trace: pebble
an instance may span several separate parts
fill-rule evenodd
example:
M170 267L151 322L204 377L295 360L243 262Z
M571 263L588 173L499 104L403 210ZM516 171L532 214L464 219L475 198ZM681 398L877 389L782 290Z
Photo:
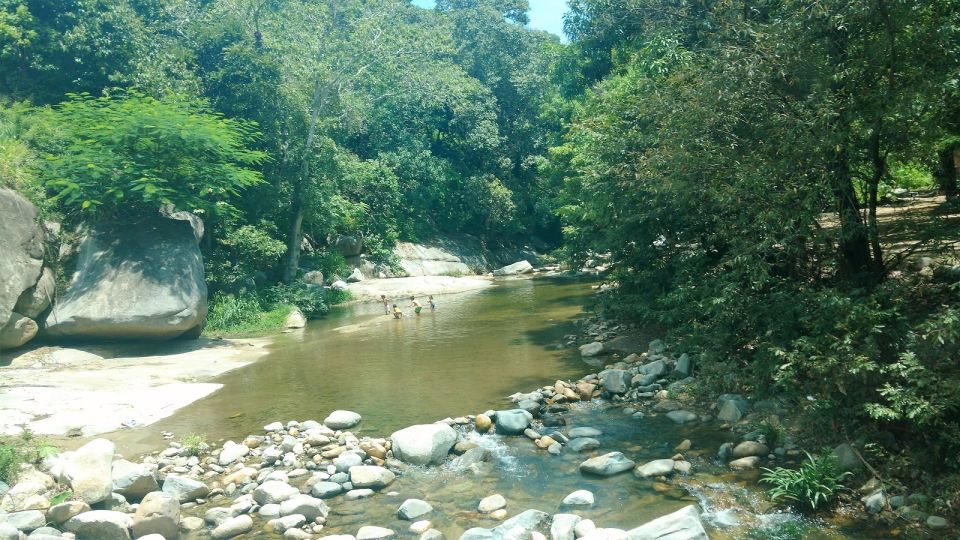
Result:
M593 505L595 501L595 498L593 493L587 490L578 490L571 493L564 498L562 502L566 505Z
M478 503L478 511L482 513L491 513L505 507L507 503L504 497L498 493L484 498Z

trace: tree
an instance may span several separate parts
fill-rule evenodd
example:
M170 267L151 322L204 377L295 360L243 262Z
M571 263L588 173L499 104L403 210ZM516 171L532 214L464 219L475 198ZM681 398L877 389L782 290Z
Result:
M254 124L242 120L228 119L210 111L205 103L174 96L160 100L133 92L96 98L85 94L70 95L68 101L38 113L46 121L63 129L55 140L47 141L44 164L40 171L41 178L56 200L73 216L96 220L107 219L127 222L141 219L168 205L198 214L214 216L234 211L231 200L239 197L242 191L261 182L261 173L251 169L266 158L265 154L247 147L257 136Z

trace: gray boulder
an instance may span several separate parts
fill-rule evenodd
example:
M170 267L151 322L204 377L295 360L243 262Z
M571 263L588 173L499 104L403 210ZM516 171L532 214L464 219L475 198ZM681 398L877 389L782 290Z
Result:
M178 213L175 218L158 218L147 224L120 230L104 228L93 228L81 242L76 271L65 294L46 318L46 335L69 338L147 339L157 340L177 338L196 330L203 323L207 310L207 291L204 279L202 258L197 242L202 233L202 224L194 217Z
M493 271L493 275L498 276L508 276L529 273L533 271L533 267L527 260L522 260Z
M596 439L588 437L580 437L573 439L568 443L567 447L570 451L577 452L584 452L594 450L600 447L600 442Z
M576 427L569 430L568 434L571 439L580 438L582 437L587 438L593 438L598 437L602 435L601 431L595 428L589 427Z
M338 483L326 481L321 481L312 485L309 492L315 497L323 499L331 498L343 492L343 487Z
M351 283L355 283L364 281L364 276L359 268L354 268L350 275L346 278L346 282Z
M273 480L267 480L253 491L253 498L259 505L278 504L300 493L298 489L284 482Z
M363 238L359 236L347 235L338 235L330 240L331 245L341 253L345 257L352 257L360 255L363 249Z
M181 503L190 502L200 498L206 497L209 493L209 488L205 483L186 477L175 475L168 475L164 480L162 488L163 492L171 494Z
M666 417L672 421L678 424L685 424L696 421L699 417L694 413L689 411L683 410L674 410L666 413Z
M159 490L159 486L155 474L154 466L134 463L121 459L116 459L112 465L112 477L113 491L120 494L129 499L139 499L152 492Z
M132 527L134 536L138 538L150 534L159 534L167 540L175 540L179 539L180 503L172 494L157 491L148 494L139 505L133 517Z
M107 499L113 491L112 472L112 463L116 446L110 440L99 438L86 444L74 452L64 456L64 476L74 495L90 505Z
M339 410L335 410L328 415L323 421L323 424L330 429L339 430L352 428L360 423L362 419L361 415L353 411Z
M843 443L834 448L833 453L835 457L838 468L843 472L860 470L863 466L862 462L857 456L852 446L847 443Z
M633 468L635 463L627 458L620 452L612 452L589 459L583 462L579 466L579 470L584 473L594 474L601 476L610 476L624 472Z
M631 381L632 375L629 371L616 369L610 369L599 372L599 376L606 391L612 394L622 394L629 390Z
M699 512L695 506L691 505L670 514L663 516L626 532L626 540L709 540L701 522Z
M404 462L416 465L435 465L443 462L457 440L457 433L449 425L438 423L411 426L395 432L391 435L392 449L396 458Z
M20 296L13 310L19 313L26 317L34 319L46 310L51 304L55 290L55 279L53 271L48 267L44 267L37 283L32 287L24 291Z
M38 332L39 328L36 322L32 319L17 312L12 312L6 324L0 328L0 350L5 349L17 348L25 344L35 337Z
M576 538L575 531L575 526L583 519L579 516L574 514L562 513L558 513L553 516L550 529L550 536L551 540L573 540Z
M396 537L396 533L392 530L376 526L362 526L359 530L356 536L356 540L383 540Z
M306 495L297 495L280 503L280 516L300 515L304 516L306 520L312 521L319 517L326 518L329 513L329 508L323 500Z
M398 518L409 521L415 521L419 518L433 511L433 507L425 501L418 499L408 499L402 503L397 512Z
M43 264L44 251L43 247L44 233L37 221L37 210L32 204L18 194L8 189L0 188L0 255L0 276L4 276L0 281L0 328L7 324L22 294L35 285L40 277Z
M252 518L248 515L244 514L230 519L220 524L211 533L211 537L216 540L221 540L236 537L251 531L253 528L253 523Z
M4 515L7 522L11 524L18 529L27 532L29 532L39 528L45 526L46 522L44 513L38 510L24 510Z
M129 529L133 526L133 520L131 516L122 512L103 510L94 510L74 516L64 524L64 529L75 534L78 540L131 540Z
M644 478L662 476L667 476L674 473L675 461L671 459L657 459L637 467L634 471L634 473L637 477Z
M596 342L587 343L579 346L579 351L582 357L593 357L605 352L605 348L603 342Z
M500 525L493 529L496 538L502 538L506 540L527 540L531 537L531 533L546 526L551 521L551 516L545 512L530 509L523 512L505 521Z
M527 411L520 409L498 411L495 418L496 432L503 435L520 435L528 428L533 418L532 414Z
M395 478L395 474L391 471L383 467L375 466L355 466L350 468L349 472L350 476L350 481L354 488L360 488L381 489L391 484Z

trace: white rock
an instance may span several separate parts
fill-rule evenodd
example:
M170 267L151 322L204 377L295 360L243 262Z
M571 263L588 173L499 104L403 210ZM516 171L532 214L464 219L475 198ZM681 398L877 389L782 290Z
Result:
M349 469L350 480L354 488L361 488L381 489L391 484L395 478L395 474L391 471L383 467L375 466L354 466Z
M392 530L381 527L373 526L362 526L359 530L356 536L356 540L383 540L395 537L396 533Z
M244 444L239 444L228 440L224 445L219 455L218 460L219 465L224 467L232 464L241 458L247 456L250 452L250 448Z
M113 487L112 476L112 464L116 446L110 441L102 438L93 440L72 453L64 463L64 475L74 495L90 505L107 499L112 492Z
M626 533L626 540L655 540L667 538L674 540L709 540L700 520L700 515L695 506L691 505L651 521Z
M362 419L361 415L353 411L341 410L335 410L326 417L323 422L324 425L331 429L337 430L348 429L353 427L360 423Z
M253 492L253 497L256 502L261 505L272 504L279 504L295 495L299 493L298 489L286 483L278 481L267 481L256 488Z
M434 465L442 463L457 440L457 433L447 424L432 424L414 425L395 432L390 437L394 454L398 459L407 463L418 465Z
M478 503L478 511L482 513L490 513L505 507L507 503L504 497L500 494L495 494L484 498Z
M132 526L133 520L131 516L120 512L104 510L94 510L74 516L64 524L64 530L74 533L79 539L116 540L131 540L129 530Z
M553 516L550 530L551 536L551 540L574 540L576 536L575 533L575 528L582 518L574 514L560 513Z
M230 519L222 523L211 532L211 537L215 540L227 539L247 533L253 529L253 523L252 518L248 515L244 514Z
M402 503L398 510L397 514L399 518L404 520L413 521L433 511L433 507L425 501L418 499L408 499Z
M564 498L562 502L567 505L593 505L595 501L595 498L593 493L587 490L578 490L571 493Z

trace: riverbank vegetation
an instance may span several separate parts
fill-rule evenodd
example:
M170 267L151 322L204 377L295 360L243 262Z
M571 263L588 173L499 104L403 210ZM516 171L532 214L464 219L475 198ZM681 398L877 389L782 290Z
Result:
M563 144L551 150L562 188L567 251L575 261L607 254L616 286L603 303L607 313L668 329L672 341L686 350L697 350L700 379L710 391L742 391L789 400L806 423L811 442L827 444L849 441L864 445L866 459L886 465L890 482L928 482L948 507L957 508L958 462L950 457L960 451L957 288L955 212L960 58L956 2L685 2L576 0L567 22L585 91L575 100L573 120ZM883 194L939 188L948 200L922 212L923 220L884 216ZM932 461L944 465L933 469L918 464Z

